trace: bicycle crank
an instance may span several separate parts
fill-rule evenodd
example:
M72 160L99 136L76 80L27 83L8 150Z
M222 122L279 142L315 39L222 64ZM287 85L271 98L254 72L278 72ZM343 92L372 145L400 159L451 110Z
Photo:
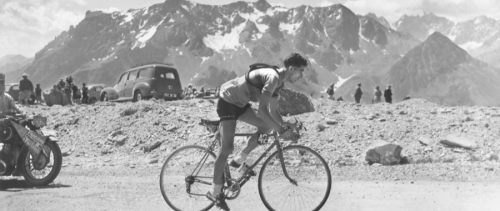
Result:
M231 200L236 199L239 195L241 191L241 189L240 184L236 181L238 180L234 179L230 178L228 182L230 183L229 187L225 187L224 190L224 194L226 199Z

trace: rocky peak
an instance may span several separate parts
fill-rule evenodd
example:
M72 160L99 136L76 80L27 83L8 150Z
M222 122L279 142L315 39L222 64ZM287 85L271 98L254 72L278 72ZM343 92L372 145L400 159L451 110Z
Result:
M253 3L256 9L263 12L267 11L268 9L272 7L266 0L258 0L257 2Z
M427 56L437 58L442 58L437 60L434 62L440 63L444 66L452 67L468 61L471 58L469 54L440 32L435 32L429 36L426 41L421 44L408 53L414 56L421 55L424 51ZM415 55L416 52L418 55Z

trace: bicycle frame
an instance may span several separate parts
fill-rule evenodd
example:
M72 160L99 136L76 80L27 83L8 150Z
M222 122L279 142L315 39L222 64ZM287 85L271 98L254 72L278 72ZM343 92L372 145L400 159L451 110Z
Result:
M286 168L282 151L282 147L280 142L277 138L276 134L258 134L242 133L238 133L234 136L246 136L244 137L254 136L267 135L266 140L270 137L274 138L273 142L259 157L236 181L240 184L240 189L249 178L247 175L259 162L265 158L270 151L276 146L279 158L283 172L285 176L292 184L297 185L297 182L288 175ZM220 140L220 135L218 130L214 136L214 140L207 150L205 154L195 168L190 176L186 177L186 182L191 183L197 182L208 185L213 185L209 182L196 179L197 175L208 158L209 152L213 152L215 146ZM232 178L231 177L228 165L225 165L224 179L228 186L232 185L229 183ZM188 189L188 193L192 195L203 195L201 194L192 194ZM207 179L212 177L198 177Z

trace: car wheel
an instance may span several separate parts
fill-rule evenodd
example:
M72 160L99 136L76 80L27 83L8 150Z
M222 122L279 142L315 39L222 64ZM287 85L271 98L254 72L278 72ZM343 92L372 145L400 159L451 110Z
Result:
M136 91L134 94L133 102L134 101L135 102L143 100L142 99L142 95L140 91Z
M103 93L101 96L101 101L108 101L108 97L107 93Z

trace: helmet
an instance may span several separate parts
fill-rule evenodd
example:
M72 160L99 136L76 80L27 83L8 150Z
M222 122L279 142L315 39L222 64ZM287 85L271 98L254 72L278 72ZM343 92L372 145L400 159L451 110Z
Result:
M23 73L22 76L23 77L28 77L28 74L27 73Z

